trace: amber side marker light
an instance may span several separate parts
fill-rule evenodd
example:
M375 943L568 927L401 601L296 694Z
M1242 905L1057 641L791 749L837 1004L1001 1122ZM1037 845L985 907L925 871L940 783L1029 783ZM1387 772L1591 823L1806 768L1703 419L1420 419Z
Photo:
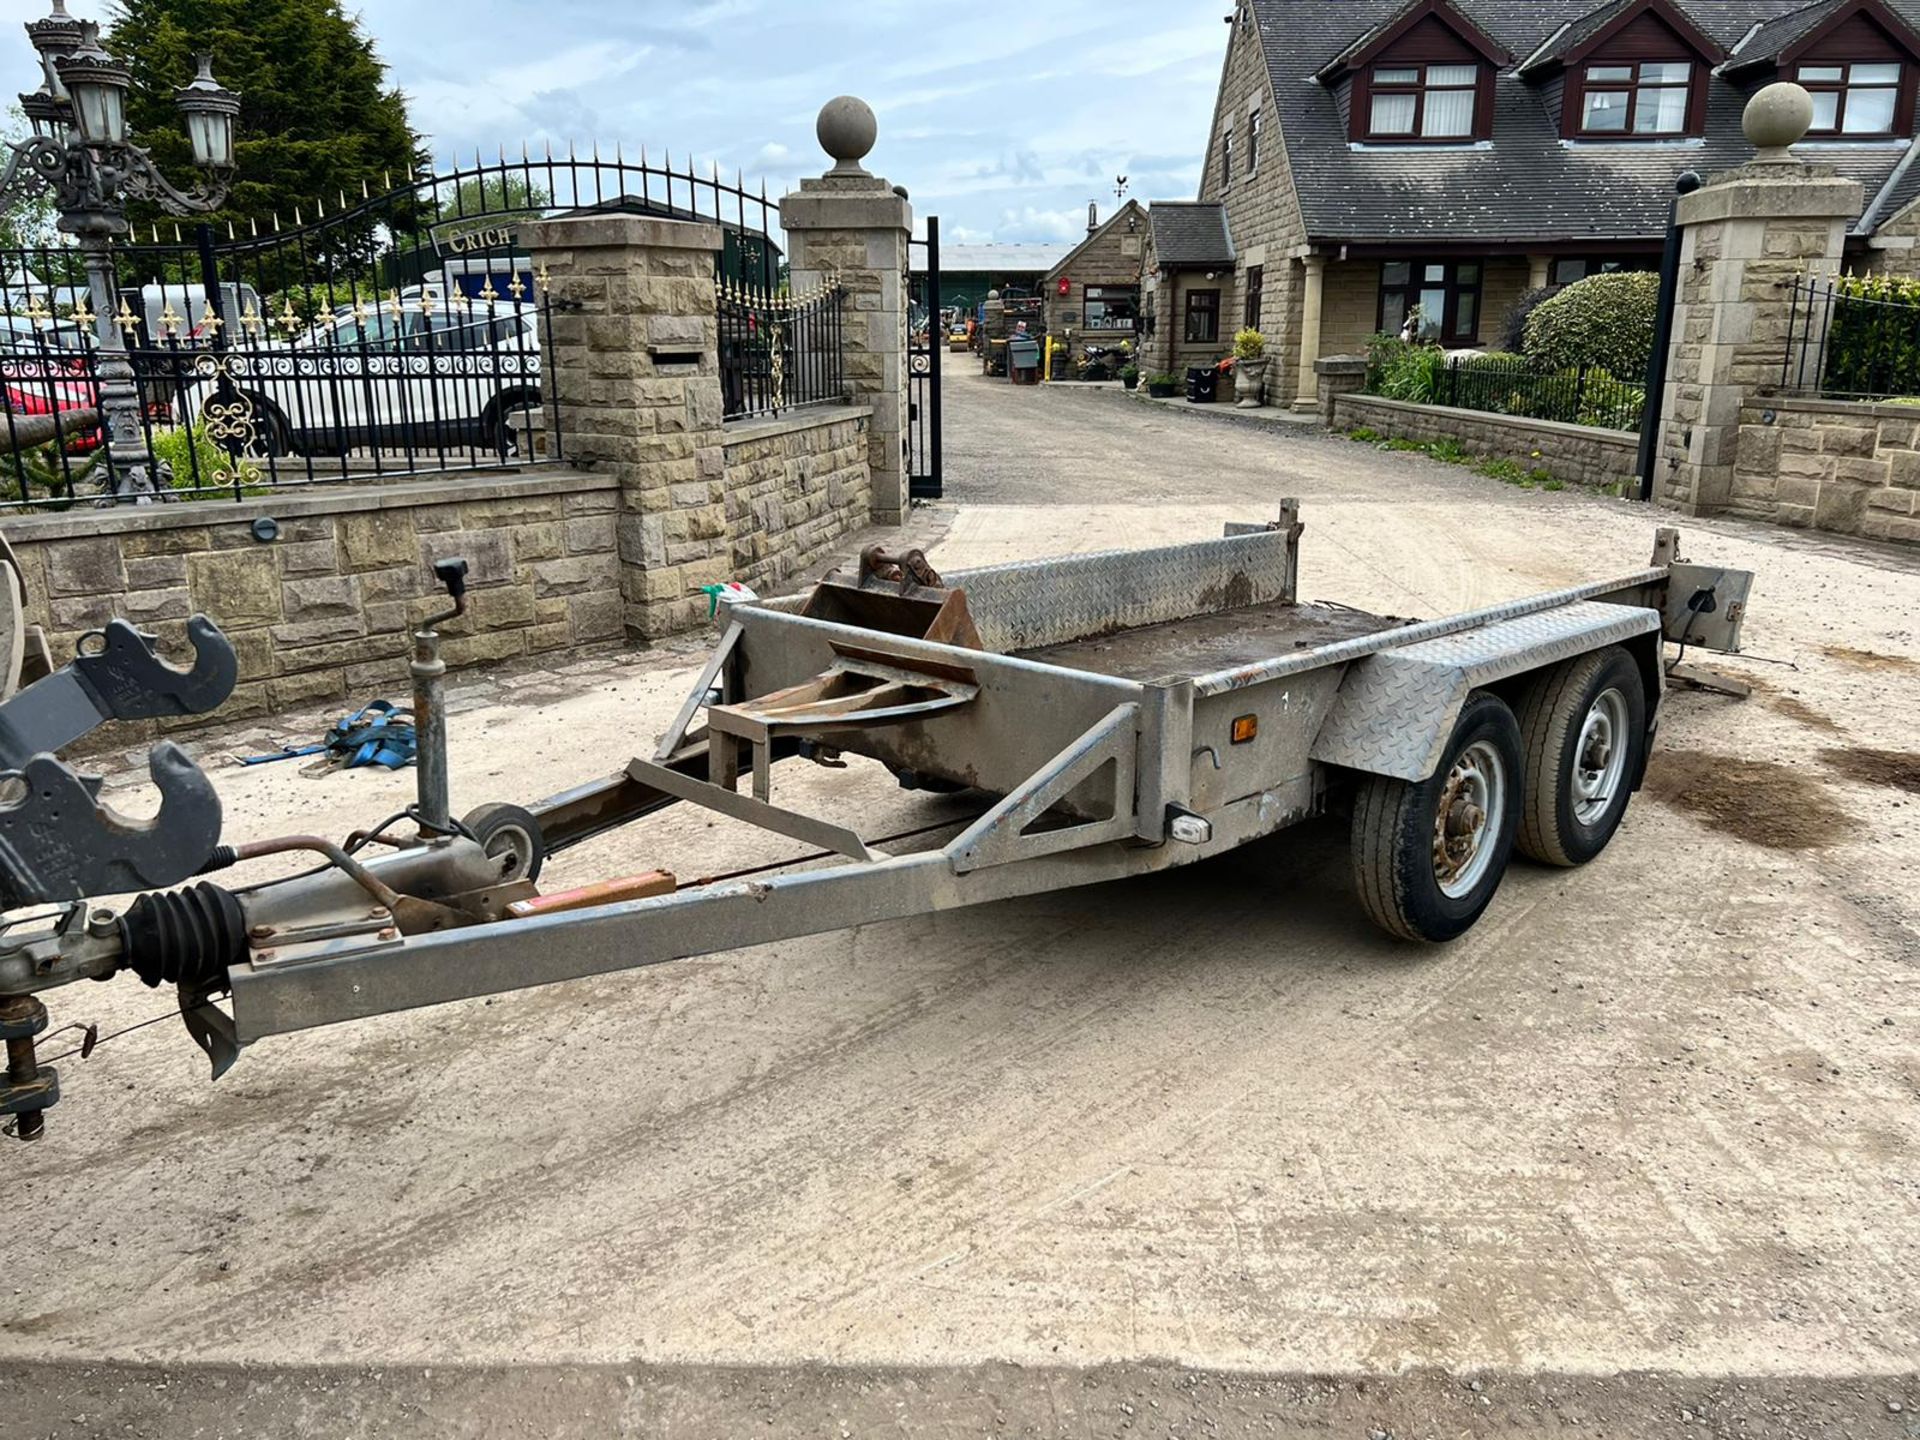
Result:
M1258 721L1256 716L1250 714L1234 718L1231 723L1230 735L1231 743L1236 745L1250 742L1256 738L1258 733Z

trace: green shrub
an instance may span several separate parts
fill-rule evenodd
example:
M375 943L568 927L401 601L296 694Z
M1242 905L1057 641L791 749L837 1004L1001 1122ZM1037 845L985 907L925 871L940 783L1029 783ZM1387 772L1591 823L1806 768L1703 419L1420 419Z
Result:
M1529 358L1546 368L1575 370L1597 366L1619 375L1644 375L1653 343L1659 284L1658 275L1641 272L1623 272L1589 276L1540 303L1524 323L1524 349Z
M203 489L221 484L213 477L231 467L227 452L207 436L204 423L196 420L192 425L153 431L150 448L155 460L170 464L172 472L172 488L176 490Z
M1896 396L1887 398L1878 403L1900 406L1920 406L1920 396Z
M1440 392L1446 365L1445 353L1436 346L1405 342L1384 335L1374 337L1369 346L1369 364L1366 387L1367 392L1387 398L1422 403L1432 403Z
M1911 389L1920 382L1920 281L1880 274L1846 275L1833 282L1834 302L1830 312L1822 387L1830 394L1877 396L1888 390ZM1920 398L1908 397L1890 403L1920 404Z
M1240 360L1256 360L1264 357L1264 335L1256 328L1248 327L1236 332L1234 343L1234 357Z

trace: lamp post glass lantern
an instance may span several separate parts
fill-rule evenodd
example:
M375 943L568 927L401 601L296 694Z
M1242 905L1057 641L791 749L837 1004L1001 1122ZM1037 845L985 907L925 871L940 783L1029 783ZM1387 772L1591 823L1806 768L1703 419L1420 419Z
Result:
M162 490L144 437L133 370L115 314L117 283L112 251L114 237L128 233L127 202L150 201L174 216L215 211L230 191L235 160L234 129L240 98L213 78L211 55L199 55L196 78L175 92L201 176L190 191L172 184L128 133L127 102L132 72L101 45L98 23L69 15L65 0L51 0L51 14L24 26L45 72L41 89L19 98L33 129L30 138L10 143L0 183L0 216L8 216L49 195L59 212L58 229L72 236L85 264L94 333L98 403L106 439L109 502L151 500Z

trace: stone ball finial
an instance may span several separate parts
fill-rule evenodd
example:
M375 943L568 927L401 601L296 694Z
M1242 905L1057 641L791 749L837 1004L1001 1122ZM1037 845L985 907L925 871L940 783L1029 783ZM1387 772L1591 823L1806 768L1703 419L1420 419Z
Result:
M1743 133L1758 150L1757 159L1775 161L1791 158L1787 149L1802 139L1811 127L1814 115L1812 98L1804 88L1793 82L1777 82L1760 89L1748 103L1743 114Z
M816 124L816 135L824 151L835 160L834 173L867 174L859 162L870 152L877 138L877 120L871 108L857 96L841 95L830 100L820 109Z

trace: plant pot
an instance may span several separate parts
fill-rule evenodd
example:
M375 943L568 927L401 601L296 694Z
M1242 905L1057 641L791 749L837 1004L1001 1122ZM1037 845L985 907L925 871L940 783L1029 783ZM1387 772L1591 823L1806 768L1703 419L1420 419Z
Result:
M1255 359L1242 359L1237 361L1235 367L1235 395L1237 408L1256 408L1261 405L1263 384L1268 362L1266 357Z
M1151 398L1158 399L1166 399L1173 398L1178 388L1176 384L1171 382L1153 383L1148 385L1148 393Z
M1139 377L1136 375L1127 375L1123 374L1121 378L1124 389L1128 391L1132 391L1136 389L1139 383Z

